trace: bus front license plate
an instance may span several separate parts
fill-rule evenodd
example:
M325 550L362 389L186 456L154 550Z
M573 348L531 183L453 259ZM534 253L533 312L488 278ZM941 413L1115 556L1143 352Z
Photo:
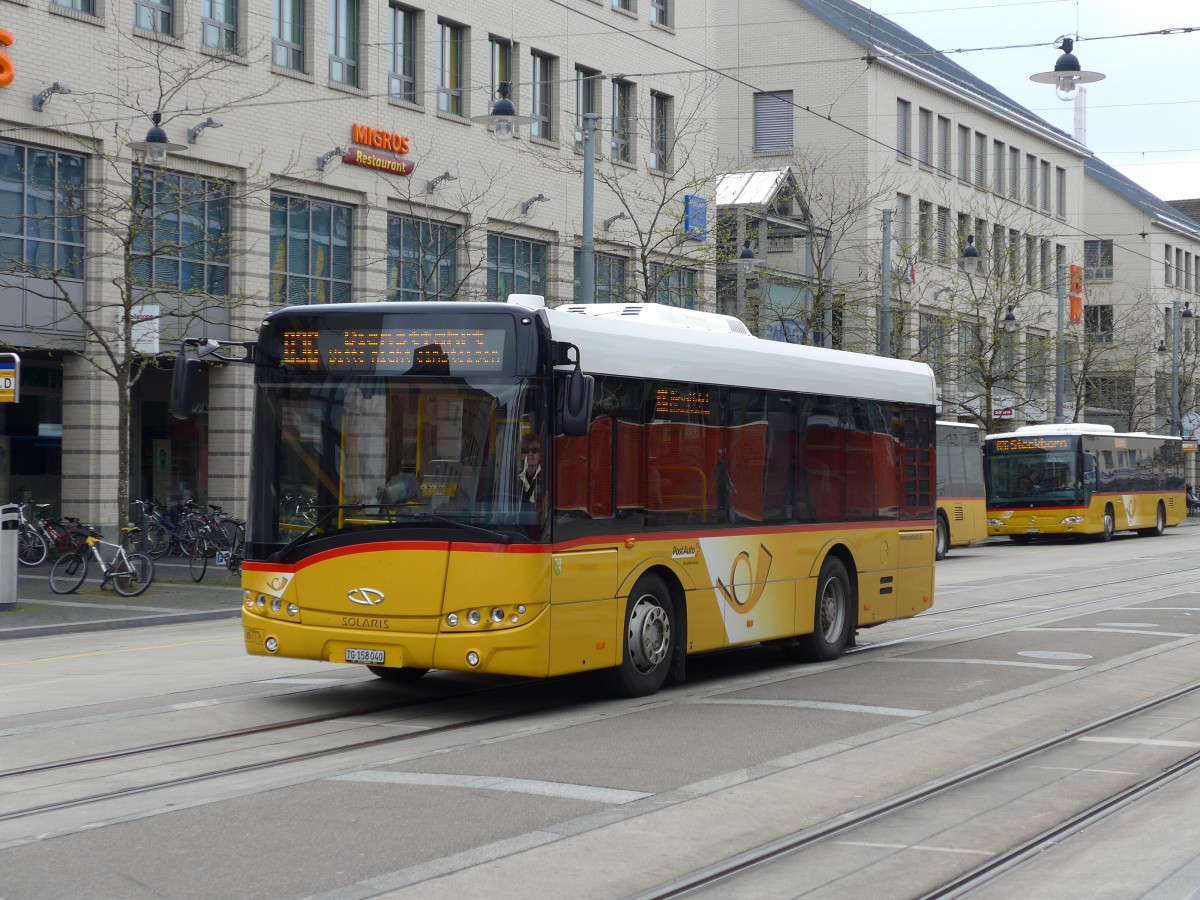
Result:
M1025 531L1026 534L1039 534L1039 528L1027 528Z
M345 658L347 663L360 663L374 665L383 665L385 662L385 651L365 649L347 648L345 651Z

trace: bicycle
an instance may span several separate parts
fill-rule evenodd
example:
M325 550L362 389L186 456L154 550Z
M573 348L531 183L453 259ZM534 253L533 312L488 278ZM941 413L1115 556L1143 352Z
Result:
M103 541L97 531L88 528L84 549L73 551L59 557L49 573L50 588L56 594L73 594L84 582L88 575L90 559L94 558L101 568L102 576L100 587L102 591L110 582L118 594L125 597L138 596L145 592L153 581L155 572L154 562L148 554L128 551L121 545ZM114 552L110 562L106 562L100 551L101 546L112 548Z
M38 524L37 518L30 519L25 516L25 503L18 506L19 513L18 536L18 548L17 552L19 564L27 566L37 566L43 563L49 554L50 545ZM47 506L38 504L35 508L39 511Z
M86 535L79 520L72 517L55 518L42 515L43 511L49 508L49 504L38 504L29 501L19 506L18 560L23 565L32 567L42 564L52 554L56 555L82 549ZM34 515L26 515L26 505L34 506Z
M198 583L203 579L207 571L209 557L214 557L216 564L225 566L231 575L239 576L244 555L245 535L244 523L222 512L220 506L209 504L213 515L203 517L189 561L189 573L193 582Z

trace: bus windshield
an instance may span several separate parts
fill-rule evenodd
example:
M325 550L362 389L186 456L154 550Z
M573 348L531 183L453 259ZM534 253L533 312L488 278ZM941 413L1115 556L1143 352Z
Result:
M1010 452L988 455L988 507L1010 507L1014 505L1051 506L1081 503L1082 487L1082 476L1079 471L1075 451L1069 450Z
M543 521L540 455L545 418L540 384L529 380L496 377L488 379L326 376L318 380L282 373L258 381L248 528L248 552L253 557L262 557L306 532L323 536L380 531L419 522L463 528L477 541L484 529L505 529L501 536L536 534Z

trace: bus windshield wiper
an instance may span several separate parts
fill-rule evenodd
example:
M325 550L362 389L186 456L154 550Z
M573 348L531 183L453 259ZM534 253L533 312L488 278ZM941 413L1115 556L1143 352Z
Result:
M356 504L343 504L324 507L324 510L308 528L275 553L270 556L269 560L273 562L281 562L285 560L288 553L310 535L327 523L336 512L347 510L358 510L364 508L362 503Z
M449 525L460 527L467 530L480 533L493 538L505 544L512 543L512 535L474 524L453 519L435 513L423 512L413 513L412 519L417 521L424 520L430 520Z

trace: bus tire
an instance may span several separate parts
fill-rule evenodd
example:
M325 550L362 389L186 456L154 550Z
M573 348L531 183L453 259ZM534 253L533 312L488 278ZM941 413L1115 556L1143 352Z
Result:
M949 551L950 542L949 529L947 521L944 516L939 514L936 520L935 543L935 559L939 561L945 559Z
M1102 530L1096 538L1101 542L1110 542L1115 532L1115 515L1112 505L1107 505L1104 510L1103 519Z
M783 645L784 654L788 659L806 662L823 662L837 659L848 642L853 618L852 613L855 594L849 574L843 562L835 556L829 556L823 563L818 580L814 613L814 629L811 634L802 636Z
M1166 525L1166 515L1165 508L1161 502L1157 505L1155 526L1147 529L1140 529L1137 533L1141 536L1151 537L1160 536L1165 533Z
M401 668L381 666L367 666L368 670L377 677L389 682L410 684L415 683L428 673L429 669L425 668Z
M605 672L605 680L611 692L624 697L646 696L657 692L665 682L671 665L676 638L674 628L674 605L667 587L658 575L647 574L639 578L628 598L622 638L622 663Z

